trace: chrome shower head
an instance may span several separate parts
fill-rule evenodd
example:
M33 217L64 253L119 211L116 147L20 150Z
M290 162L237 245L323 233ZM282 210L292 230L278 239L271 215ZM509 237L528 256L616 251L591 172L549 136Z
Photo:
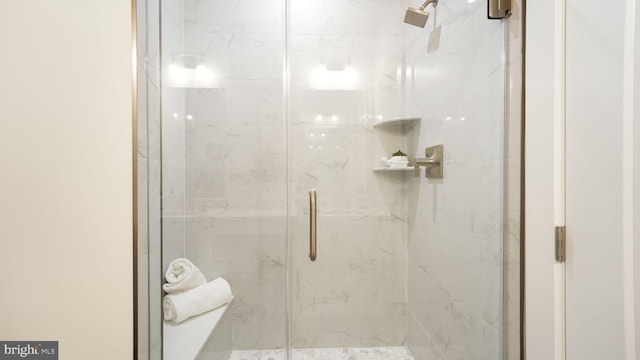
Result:
M422 10L409 7L405 15L404 22L411 25L419 27L424 28L430 14Z
M430 14L423 10L431 3L433 3L434 9L437 4L439 0L428 0L418 9L409 7L405 15L404 22L408 24L423 28L424 28L428 19L429 15Z

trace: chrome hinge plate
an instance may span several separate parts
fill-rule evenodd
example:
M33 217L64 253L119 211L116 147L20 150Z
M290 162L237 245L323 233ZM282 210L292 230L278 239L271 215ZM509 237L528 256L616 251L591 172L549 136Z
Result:
M566 260L566 226L555 226L555 259L557 262L564 263Z
M512 7L511 0L488 0L488 19L504 19L509 17L512 13L511 9Z

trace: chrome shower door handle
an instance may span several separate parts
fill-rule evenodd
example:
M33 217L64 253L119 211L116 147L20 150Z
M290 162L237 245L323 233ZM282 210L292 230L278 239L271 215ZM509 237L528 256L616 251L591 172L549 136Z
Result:
M317 230L317 208L316 204L317 204L316 190L313 188L309 190L310 204L310 250L309 257L312 262L316 260L317 256L317 236L316 238Z

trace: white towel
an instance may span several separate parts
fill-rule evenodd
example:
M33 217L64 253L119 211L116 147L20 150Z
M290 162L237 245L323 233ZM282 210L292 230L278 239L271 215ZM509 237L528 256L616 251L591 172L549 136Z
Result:
M219 307L229 302L232 297L230 286L226 280L222 278L218 278L212 281L185 292L165 295L163 299L163 309L164 319L179 323L191 317L201 314Z
M167 282L163 286L164 291L168 293L174 293L188 290L206 283L206 279L199 269L190 261L184 258L178 258L170 263L167 271L165 274L165 278Z

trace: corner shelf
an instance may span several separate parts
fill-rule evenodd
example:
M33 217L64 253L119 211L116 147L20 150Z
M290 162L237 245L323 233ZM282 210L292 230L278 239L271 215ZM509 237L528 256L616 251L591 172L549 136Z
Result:
M403 117L393 118L381 120L377 122L373 125L374 128L383 126L394 125L408 125L421 120L421 117L417 116L407 116Z
M382 167L377 167L373 168L373 172L401 172L412 171L414 170L414 166L409 166L400 168Z
M417 122L421 121L421 116L401 116L403 117L398 117L379 120L373 126L374 129L389 126L402 126L400 134L401 136L406 137L414 128L410 126L405 127L405 125L412 125ZM372 168L374 173L407 173L414 170L414 166L409 166L401 168L395 168L380 166Z

